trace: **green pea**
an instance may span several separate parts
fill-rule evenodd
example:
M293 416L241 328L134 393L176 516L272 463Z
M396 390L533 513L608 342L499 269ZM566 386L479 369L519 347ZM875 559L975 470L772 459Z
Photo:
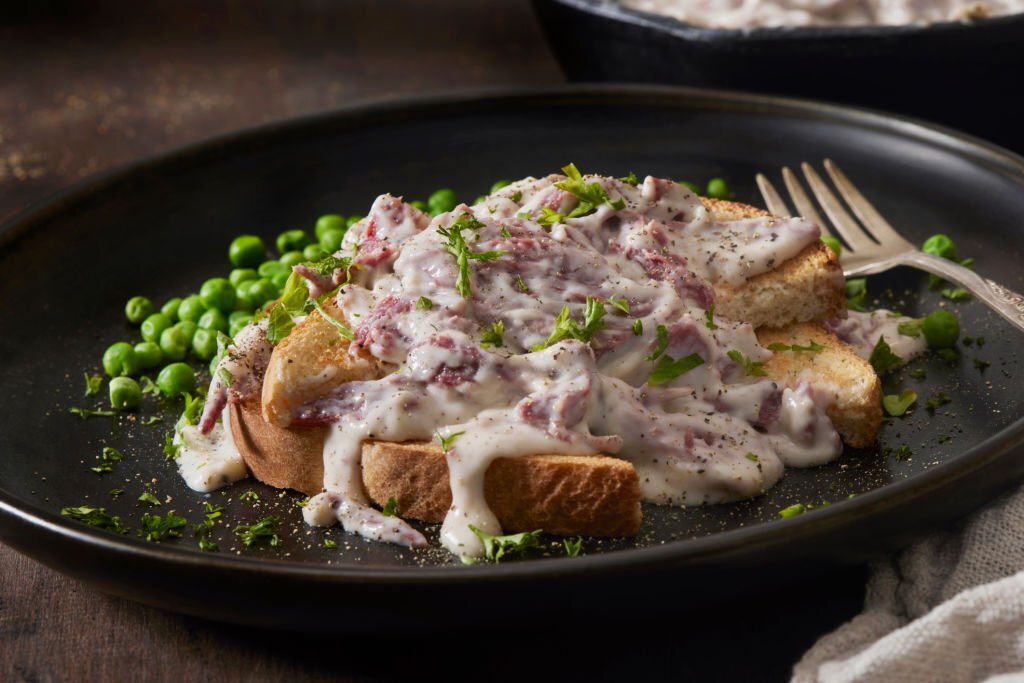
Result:
M708 182L706 196L717 199L723 200L727 200L732 197L732 193L726 181L722 178L713 178Z
M946 234L935 234L927 239L922 246L922 251L945 259L957 261L955 246L952 240Z
M163 360L163 354L158 344L151 341L145 341L135 345L134 349L140 369L146 369L159 366Z
M480 195L482 196L478 196L473 202L473 205L477 205L486 202L488 196L484 195Z
M344 230L346 226L344 217L336 214L328 214L319 217L316 222L314 231L318 242L323 234L330 230Z
M128 300L125 309L125 315L129 321L135 324L139 324L154 312L154 305L150 299L140 296L135 296Z
M512 181L508 180L497 180L492 186L490 190L490 194L494 194L505 187L510 186Z
M237 288L239 284L246 281L258 279L258 275L255 269L251 268L236 268L231 271L228 278L231 285Z
M275 260L268 260L261 264L258 269L258 273L261 278L270 278L274 275L281 272L290 272L290 268Z
M699 196L702 194L702 190L694 183L687 181L678 181L678 183L686 188L694 194Z
M312 244L303 249L303 256L306 261L317 261L329 255L329 252L325 251L319 244Z
M294 229L285 231L278 235L275 245L279 254L284 254L291 251L299 251L312 242L306 231L299 229Z
M345 225L346 230L352 227L359 222L363 220L366 217L364 216L353 215L346 218Z
M261 237L254 235L242 235L235 238L229 246L229 258L232 265L238 268L245 268L254 267L264 260L266 255L266 249Z
M228 319L219 309L212 309L205 312L200 318L197 324L199 329L227 332L228 328Z
M245 327L251 322L253 318L250 314L246 316L237 318L231 318L229 321L229 327L228 334L233 338Z
M345 230L328 230L323 233L319 240L319 246L325 251L330 254L339 250L345 234Z
M279 289L268 278L261 278L255 282L244 283L248 288L247 293L250 299L255 302L255 307L259 307L270 301L275 300L280 294Z
M199 359L206 361L211 360L216 353L217 349L217 330L205 329L199 328L195 333L192 339L192 350Z
M196 387L196 375L190 366L184 363L176 362L164 367L158 375L156 381L157 388L166 396L175 397L183 393L194 391Z
M173 361L179 361L185 358L190 347L195 328L182 327L187 324L196 325L187 321L183 321L163 331L160 337L159 345L162 352L166 359Z
M271 278L272 282L278 290L282 290L289 279L291 275L290 271L286 272L275 273Z
M131 375L138 371L139 365L134 348L131 344L124 342L118 342L107 348L102 357L102 365L106 374L112 377Z
M251 313L257 306L259 302L252 299L249 292L249 287L257 281L251 280L241 283L236 289L236 312L242 312Z
M204 282L200 290L200 298L207 309L216 309L226 313L233 310L236 302L236 295L235 290L228 279L224 278L213 278Z
M143 322L141 326L141 332L143 339L147 342L158 342L162 332L173 324L172 317L162 312L155 313L147 317Z
M284 253L279 260L279 262L289 268L305 261L306 259L302 251L295 250Z
M182 300L178 310L178 320L196 322L208 308L199 295L190 295Z
M129 377L116 377L111 380L109 386L109 396L111 407L116 410L125 410L135 408L138 406L141 400L141 390L139 384L133 379Z
M453 210L458 204L458 197L454 190L448 188L444 188L436 191L430 195L427 201L431 213L435 215Z
M820 240L833 251L838 259L841 255L842 249L841 244L838 239L830 235L823 235Z
M923 320L921 329L930 348L940 349L952 347L958 340L960 332L959 322L956 315L946 310L938 310L926 316Z
M430 213L430 207L426 202L418 200L414 200L416 201L409 202L410 206L411 206L425 213Z
M180 306L182 299L177 297L171 299L162 306L161 312L169 318L172 323L177 320Z

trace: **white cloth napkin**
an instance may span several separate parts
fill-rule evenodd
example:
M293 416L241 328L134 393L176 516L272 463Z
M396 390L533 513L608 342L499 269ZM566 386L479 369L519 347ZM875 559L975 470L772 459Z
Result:
M816 643L794 668L793 683L886 682L1024 681L1024 488L983 509L953 530L928 537L897 556L873 566L862 613Z

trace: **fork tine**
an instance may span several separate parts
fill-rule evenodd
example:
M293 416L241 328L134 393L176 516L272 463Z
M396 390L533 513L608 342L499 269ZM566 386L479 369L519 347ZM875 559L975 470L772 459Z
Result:
M787 205L767 178L759 172L756 176L756 182L770 212L775 215L781 217L789 217L792 215Z
M880 243L884 244L890 242L902 242L912 247L906 240L893 229L831 159L825 158L824 163L825 167L840 193L856 214L872 236Z
M831 191L810 164L803 162L801 167L812 191L832 221L835 228L854 252L876 246L853 217L843 207L840 201Z
M830 230L827 222L823 220L816 210L813 202L804 191L795 174L787 167L783 167L782 171L785 184L787 188L799 214L803 217L818 225L823 235L827 235L834 236Z

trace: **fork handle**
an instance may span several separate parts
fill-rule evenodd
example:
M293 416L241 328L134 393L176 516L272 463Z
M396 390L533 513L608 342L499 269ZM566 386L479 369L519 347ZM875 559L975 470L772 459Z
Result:
M914 250L901 253L896 258L900 263L918 268L956 283L968 290L1018 329L1024 332L1024 296L1006 288L995 282L980 276L976 273L954 262L926 253Z

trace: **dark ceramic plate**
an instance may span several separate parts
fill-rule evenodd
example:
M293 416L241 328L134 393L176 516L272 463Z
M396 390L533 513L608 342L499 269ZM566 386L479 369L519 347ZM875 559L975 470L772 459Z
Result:
M916 242L939 230L949 233L982 273L1020 289L1024 167L1020 159L985 144L899 119L806 103L699 91L632 88L585 88L395 103L334 113L221 138L113 173L27 212L0 232L0 315L5 333L0 336L0 539L57 569L141 602L218 619L304 628L433 628L466 620L461 606L499 600L505 620L546 610L660 610L706 601L831 562L860 563L965 514L1022 476L1024 459L1015 449L1024 439L1016 333L977 303L955 304L967 333L987 341L966 346L955 364L927 357L911 365L927 373L924 380L899 371L886 384L916 389L921 398L913 414L884 427L880 448L847 454L830 466L789 473L768 495L746 503L685 510L647 507L642 534L635 541L585 541L583 556L569 559L554 538L536 560L491 566L460 567L440 551L416 553L302 525L296 496L246 481L207 497L187 490L160 450L176 410L147 397L139 416L161 415L164 422L149 427L127 417L79 420L68 407L103 405L101 398L83 399L83 371L95 371L105 346L136 335L120 315L125 299L141 292L159 301L194 290L201 280L227 272L226 245L235 233L255 231L271 238L282 229L309 225L322 212L360 213L383 190L418 198L448 184L470 199L499 178L549 173L572 159L583 169L619 175L632 171L702 181L717 175L730 179L740 201L759 204L752 182L755 172L828 156L838 161L887 217ZM204 501L226 506L226 521L214 534L220 553L201 552L188 531L178 542L148 543L134 536L143 510L135 502L148 483L160 500L193 523L202 519ZM901 271L872 279L871 293L910 314L929 311L941 303L921 273ZM69 521L58 515L62 506L99 505L120 516L134 531L122 537ZM231 529L271 514L280 517L281 547L242 549ZM119 448L127 457L107 476L90 471L105 444ZM802 516L781 520L778 511L796 502L818 506ZM941 391L953 399L930 415L921 404ZM891 452L906 444L913 455L900 459ZM338 542L339 549L323 548L325 537Z
M1016 85L1024 68L1024 14L973 22L899 26L765 28L750 30L721 30L689 25L668 17L628 9L611 0L533 0L554 53L572 81L642 82L725 88L803 96L895 110L960 128L1024 151L1024 134L1019 122L1024 112L1024 92Z

